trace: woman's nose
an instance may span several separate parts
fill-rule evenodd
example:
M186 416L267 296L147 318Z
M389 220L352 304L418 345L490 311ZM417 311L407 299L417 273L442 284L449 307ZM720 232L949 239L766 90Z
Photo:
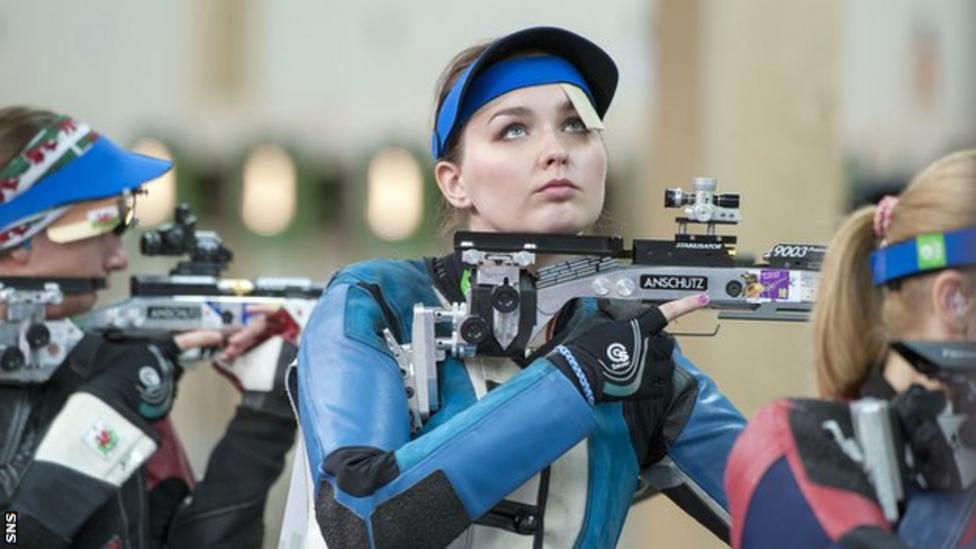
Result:
M110 246L109 252L106 258L104 266L106 271L121 271L127 269L127 255L124 249L122 248L120 239L118 237L110 236L108 245Z
M548 168L554 166L564 165L568 162L569 154L557 131L546 131L544 135L542 154L541 158L542 168Z

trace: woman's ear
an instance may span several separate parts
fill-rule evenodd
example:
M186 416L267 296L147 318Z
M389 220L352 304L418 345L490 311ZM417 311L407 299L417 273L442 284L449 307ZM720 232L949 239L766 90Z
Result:
M13 248L0 256L0 264L6 264L11 267L17 268L26 265L30 258L31 252L31 242L27 241L20 245Z
M950 269L942 272L937 275L932 287L932 296L937 314L944 326L949 329L953 336L960 336L964 335L976 315L976 285L972 279L959 271Z
M436 163L434 170L434 174L441 192L450 205L457 209L468 209L471 205L471 200L463 180L458 166L453 162L441 160Z

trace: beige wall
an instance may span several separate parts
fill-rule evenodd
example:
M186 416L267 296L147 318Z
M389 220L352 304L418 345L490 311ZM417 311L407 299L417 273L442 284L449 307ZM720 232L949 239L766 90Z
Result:
M716 0L663 0L659 5L656 22L659 40L660 90L652 125L656 136L644 170L649 214L643 222L646 234L662 235L674 233L673 215L661 209L663 188L677 186L689 189L692 176L701 175L717 176L720 190L742 193L743 222L737 230L740 251L758 255L778 242L826 242L840 212L843 185L836 141L839 38L838 3L819 0L727 2ZM784 395L807 395L812 388L806 324L750 323L723 321L717 338L683 338L681 343L692 360L711 376L748 418L773 398ZM637 506L629 518L621 547L718 547L722 544L663 497ZM701 312L701 317L684 322L675 330L692 331L714 327L714 315Z

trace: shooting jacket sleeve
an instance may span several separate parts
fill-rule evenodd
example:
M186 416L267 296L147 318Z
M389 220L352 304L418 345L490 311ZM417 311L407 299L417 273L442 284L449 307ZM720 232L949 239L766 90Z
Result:
M48 425L32 425L41 438L8 507L17 512L22 545L46 547L68 546L97 511L118 495L157 448L156 436L147 420L169 404L172 387L172 366L164 355L152 346L100 344L82 360L73 355L70 360L79 362L63 366L65 377L72 371L68 368L85 368L98 373L70 393L62 404L58 398L39 404L37 412L41 418L51 406L61 405ZM134 373L146 369L158 372L154 384L136 385Z
M873 490L860 466L851 459L823 431L822 423L833 420L848 437L851 433L850 419L842 402L784 401L776 402L763 409L749 425L734 446L725 479L732 518L732 547L739 548L811 547L815 548L906 547L891 530L875 498Z
M544 359L540 359L466 409L415 438L411 438L407 399L398 365L388 351L381 334L393 312L351 275L340 274L333 280L307 325L298 357L298 409L315 486L316 515L326 543L334 547L436 547L446 545L500 500L588 435L596 426L593 410L569 380Z
M724 541L728 541L729 516L726 494L722 483L728 458L735 441L745 426L745 419L725 395L720 392L716 384L677 349L674 354L675 370L673 381L673 398L666 413L660 436L653 443L660 446L665 457L648 469L646 479L656 482L655 476L665 470L669 473L663 477L672 483L658 486L661 491L690 515Z
M673 355L675 366L672 382L671 397L664 410L659 411L647 400L624 402L624 417L629 427L642 481L635 497L635 502L662 493L726 543L729 538L729 522L728 505L722 481L731 447L745 425L744 418L710 378L702 372L682 353L680 348L676 348Z
M285 455L294 441L295 423L293 419L241 405L236 410L222 438L211 454L205 476L192 491L191 497L180 506L169 529L168 547L248 548L260 548L263 542L264 532L263 515L268 492L284 468Z

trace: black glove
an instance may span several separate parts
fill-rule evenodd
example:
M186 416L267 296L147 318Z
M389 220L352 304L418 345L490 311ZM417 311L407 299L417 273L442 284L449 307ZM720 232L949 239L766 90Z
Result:
M915 469L924 480L928 488L936 490L957 490L961 488L960 476L951 447L937 421L937 417L946 406L946 397L942 391L930 391L918 385L913 385L906 391L898 395L892 402L892 406L901 424L905 439L909 445L915 458Z
M557 347L547 358L574 383L588 401L594 403L631 399L662 398L668 394L675 365L672 358L675 344L673 338L661 332L668 322L658 307L651 307L631 320L614 320L604 312L598 312L587 328L576 335L571 334L566 343Z
M131 412L148 421L154 421L165 417L172 408L175 396L175 386L180 372L176 360L181 351L172 339L155 342L114 342L103 344L99 349L95 359L100 372L79 389L96 396L114 408Z

